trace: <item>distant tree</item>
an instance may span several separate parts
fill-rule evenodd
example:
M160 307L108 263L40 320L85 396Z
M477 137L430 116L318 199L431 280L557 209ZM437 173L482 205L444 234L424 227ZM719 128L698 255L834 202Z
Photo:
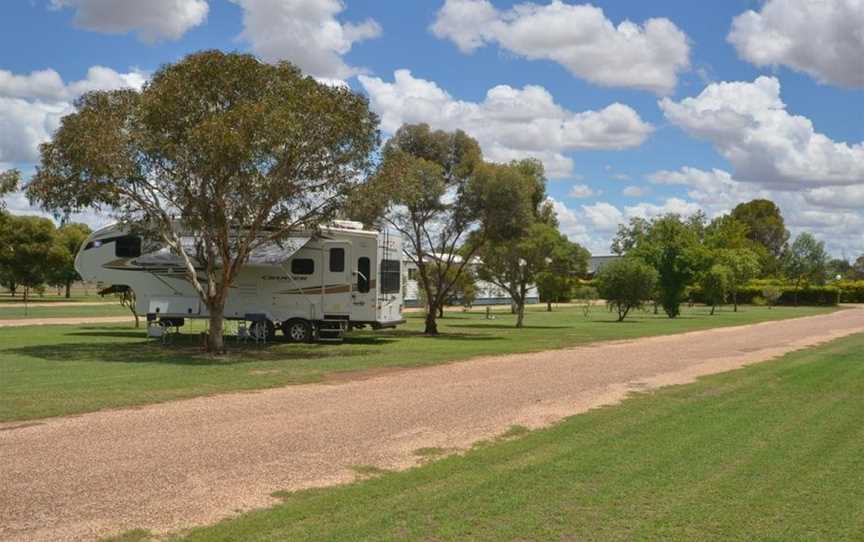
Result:
M332 219L350 190L365 179L379 141L376 116L369 111L367 99L344 86L328 86L306 77L289 62L263 63L251 55L205 50L158 69L142 91L128 90L88 92L76 101L76 112L64 117L52 140L40 146L41 162L28 188L28 196L44 208L63 213L84 208L109 209L123 222L134 225L146 236L159 239L183 259L186 275L210 314L207 348L212 352L223 352L223 313L228 294L238 274L256 248L283 240L295 232L312 230Z
M5 209L5 202L3 198L7 195L16 191L18 188L21 181L21 175L19 170L15 169L11 169L1 172L0 173L0 213Z
M56 229L51 221L44 218L29 216L9 216L4 222L4 226L0 234L0 265L16 287L23 289L25 304L31 291L42 289L51 270L61 259L55 239Z
M645 218L635 217L630 220L628 224L619 224L617 233L611 244L611 249L614 254L621 256L627 254L637 246L646 236L651 226L651 222Z
M849 271L848 276L849 280L864 280L864 255L860 255L855 261L852 265Z
M790 236L785 224L781 211L772 201L764 199L756 199L749 202L740 204L732 210L731 216L737 220L747 225L748 229L747 237L761 245L767 250L766 257L767 261L762 263L766 272L776 272L778 268L778 263Z
M853 266L849 261L843 258L833 258L827 264L826 274L829 278L833 279L839 276L841 278L847 278L852 270Z
M572 280L577 274L584 274L587 265L588 253L578 245L571 242L557 230L558 225L552 205L547 201L542 163L530 161L512 162L509 166L522 172L524 197L530 202L530 211L523 226L509 237L492 239L477 251L478 260L477 269L478 277L507 291L511 298L517 316L516 327L522 327L524 322L525 306L528 290L532 284L537 284L545 273L556 272Z
M578 278L586 274L590 254L584 247L568 240L566 236L560 235L559 241L555 243L551 252L548 256L545 268L536 275L535 282L540 298L547 303L547 311L552 312L552 303L570 300L574 288L578 283Z
M601 297L607 301L618 313L618 322L623 321L632 309L642 307L645 300L649 298L658 280L658 274L652 267L637 258L631 257L627 257L607 263L599 272L596 279L597 289Z
M585 318L589 318L593 306L600 297L598 290L595 287L586 285L577 287L573 291L573 297L582 303L582 311Z
M483 163L478 142L461 131L449 132L431 130L427 124L403 125L384 146L379 168L371 182L355 192L346 212L350 217L371 225L390 226L402 235L406 257L417 267L418 286L425 294L426 308L425 334L436 335L438 331L436 319L455 285L476 254L490 238L505 239L517 234L530 222L531 202L525 196L524 172L513 166ZM472 242L467 244L470 234Z
M727 290L732 299L735 313L738 309L738 293L750 280L758 276L760 269L760 260L755 252L747 248L738 248L736 249L721 249L716 256L718 263L724 267L727 272Z
M720 264L715 264L708 270L701 275L699 283L705 297L705 303L711 307L710 315L713 315L717 306L724 304L730 289L730 281L731 272L729 268Z
M51 269L48 278L48 282L53 285L64 288L66 298L71 298L71 284L81 279L74 267L74 260L83 243L92 232L86 224L69 223L62 226L56 231L56 248L58 259L57 265Z
M668 317L675 318L680 314L680 305L687 287L708 264L708 256L701 242L699 229L691 222L684 221L679 215L669 214L651 221L647 230L634 244L628 254L640 258L654 268L659 274L658 286L660 295L660 303Z
M767 303L770 308L777 304L782 295L782 291L778 286L769 285L762 289L762 294Z
M828 257L823 242L817 241L812 234L805 232L799 235L784 253L782 260L784 272L794 285L794 304L798 305L798 293L803 282L824 283Z

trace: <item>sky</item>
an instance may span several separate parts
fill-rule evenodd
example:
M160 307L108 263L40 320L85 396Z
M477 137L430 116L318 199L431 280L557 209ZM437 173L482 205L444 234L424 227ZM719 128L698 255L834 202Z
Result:
M156 69L200 49L249 52L268 62L288 60L325 84L345 84L368 97L385 138L404 123L426 122L435 128L464 130L478 140L487 160L504 162L533 156L543 161L562 231L597 254L606 254L619 222L671 212L690 214L701 208L712 218L751 198L769 198L778 203L792 233L813 232L833 255L854 259L864 251L864 0L725 0L721 2L611 0L584 5L573 1L429 0L4 0L0 8L0 161L0 170L16 167L29 177L38 161L38 144L48 139L81 94L91 89L141 88ZM7 208L16 213L37 213L20 193L7 197ZM110 221L110 216L85 213L75 218L96 227Z

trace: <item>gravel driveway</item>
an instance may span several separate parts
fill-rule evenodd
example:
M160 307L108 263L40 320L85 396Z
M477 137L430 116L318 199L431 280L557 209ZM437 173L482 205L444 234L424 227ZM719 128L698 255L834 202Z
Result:
M347 482L356 477L352 466L373 465L384 468L403 468L416 464L415 450L424 447L465 448L480 439L500 434L515 424L540 427L595 406L620 400L629 390L690 381L697 376L729 370L833 338L864 331L864 310L857 308L825 315L647 339L606 343L533 354L481 358L435 367L379 373L364 379L341 379L328 384L294 386L251 393L236 393L29 423L0 423L0 540L87 540L141 526L159 533L213 522L237 512L274 503L271 492Z

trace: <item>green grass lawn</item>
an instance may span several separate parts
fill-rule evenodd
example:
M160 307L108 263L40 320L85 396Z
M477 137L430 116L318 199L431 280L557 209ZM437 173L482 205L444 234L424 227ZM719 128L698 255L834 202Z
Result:
M436 364L480 355L517 353L559 348L595 341L666 334L825 313L833 309L807 307L770 309L745 306L738 314L727 310L710 317L704 308L685 309L682 317L672 320L640 311L621 324L599 306L587 320L578 307L562 308L550 314L535 306L526 317L526 328L513 329L514 316L499 313L494 320L486 320L481 313L450 313L440 324L441 336L423 337L421 314L408 314L408 324L392 331L352 333L344 344L302 344L237 345L232 339L227 339L231 352L226 358L213 358L201 353L199 334L203 329L202 321L187 325L187 334L167 347L145 338L144 332L125 325L95 325L0 328L0 421L24 420L172 400L222 392L256 389L320 381L331 373L383 367L413 367Z
M548 429L494 442L401 473L385 473L350 485L283 495L285 503L184 534L185 541L344 540L475 540L684 540L861 540L864 527L864 335L857 335L736 371L700 379L697 383L636 394L622 403L574 416ZM146 540L146 533L139 529L118 540Z
M0 304L0 320L55 318L60 317L91 317L114 316L132 316L128 308L121 306L119 302L105 305L66 306L32 307L25 308L23 304Z

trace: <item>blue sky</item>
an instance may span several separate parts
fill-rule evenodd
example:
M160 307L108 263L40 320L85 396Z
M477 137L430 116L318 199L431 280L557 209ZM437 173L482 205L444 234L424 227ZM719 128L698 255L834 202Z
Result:
M46 138L81 89L140 85L157 66L204 48L252 52L268 61L287 59L321 80L339 80L368 95L386 133L402 122L426 122L445 129L463 128L479 139L487 157L495 161L536 155L548 166L550 196L555 200L564 231L597 253L606 252L617 223L631 217L704 208L711 217L755 196L778 200L793 232L814 231L834 253L852 258L864 252L864 105L864 14L854 0L817 3L800 0L697 2L686 1L522 2L475 0L372 1L348 0L154 0L147 2L107 0L11 0L0 11L0 166L32 171L36 144ZM11 197L8 205L17 212L32 212L20 196ZM85 216L92 223L105 218Z

